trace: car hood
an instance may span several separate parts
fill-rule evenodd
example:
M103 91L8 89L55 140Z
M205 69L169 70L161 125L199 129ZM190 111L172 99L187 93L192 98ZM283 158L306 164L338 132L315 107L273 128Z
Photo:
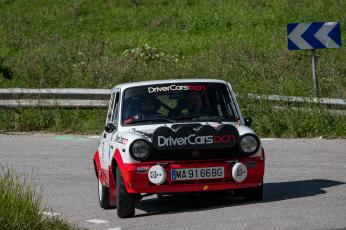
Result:
M137 140L141 139L154 144L156 147L158 138L154 140L153 134L155 130L158 130L161 126L161 130L165 126L171 130L179 130L178 127L181 126L189 126L193 128L196 128L202 125L208 125L216 129L220 126L231 125L235 127L238 132L240 136L247 134L253 134L257 136L254 131L250 128L243 125L239 125L235 122L224 122L220 123L216 122L200 122L196 123L186 123L164 124L155 124L135 126L120 127L116 135L112 136L113 143L117 145L116 148L123 149L120 153L126 162L136 162L136 160L132 159L129 154L132 143ZM167 148L176 148L173 146L167 146ZM216 143L216 146L221 147L222 145ZM222 127L219 128L222 129Z
M172 123L166 124L160 124L140 125L136 126L122 127L122 132L130 133L136 135L143 136L141 137L146 136L150 138L155 130L160 127L165 126L173 129L177 129L178 127L185 126L190 126L194 128L196 128L202 125L208 125L213 127L214 128L218 128L220 125L225 124L230 124L236 127L238 131L240 136L241 136L248 133L255 134L255 133L252 129L248 127L243 125L239 125L235 122L224 122L220 123L216 122L192 122L190 123L178 123L170 124Z

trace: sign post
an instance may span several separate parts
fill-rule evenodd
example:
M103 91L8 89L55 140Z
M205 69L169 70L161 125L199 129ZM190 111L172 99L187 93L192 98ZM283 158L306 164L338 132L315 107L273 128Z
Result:
M316 97L319 96L319 87L317 75L317 62L316 49L333 48L341 48L341 42L340 23L336 22L314 22L310 23L291 23L287 24L287 30L288 50L296 50L311 49L311 55L312 73L314 88L314 94Z
M318 97L319 95L319 87L317 73L317 60L316 49L312 49L311 52L311 58L312 64L311 62L312 68L312 74L314 85L314 93L315 97Z

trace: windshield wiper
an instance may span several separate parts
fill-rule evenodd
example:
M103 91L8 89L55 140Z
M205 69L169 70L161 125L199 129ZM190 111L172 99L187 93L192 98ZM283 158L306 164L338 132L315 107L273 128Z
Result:
M202 119L204 118L200 119L199 120L199 121L210 122L217 122L221 124L223 123L221 122L226 120L219 118L208 118Z
M192 115L187 114L185 115L181 115L173 117L172 118L172 119L177 120L191 119L196 118L202 116L199 114L192 114Z
M175 120L179 120L190 119L195 121L212 122L217 122L221 124L226 121L228 120L223 117L215 116L203 116L203 114L194 114L190 115L182 115L174 117L171 118ZM193 119L196 118L198 119Z
M149 122L162 121L174 123L176 121L166 118L162 118L156 117L154 118L147 118L135 120L132 122L134 123Z
M211 122L219 122L217 123L223 124L221 123L227 121L224 117L214 116L209 117L205 116L207 117L200 117L202 118L196 120L200 121Z

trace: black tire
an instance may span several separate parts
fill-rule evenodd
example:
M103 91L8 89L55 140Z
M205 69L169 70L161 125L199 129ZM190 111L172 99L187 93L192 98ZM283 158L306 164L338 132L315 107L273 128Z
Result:
M101 183L99 177L98 179L98 193L99 203L101 207L101 208L105 209L109 209L110 207L109 195L109 191L108 187L103 186Z
M116 184L117 204L117 214L120 218L124 218L133 217L135 213L135 195L131 194L129 194L126 190L126 188L120 171L118 167L116 169Z
M245 201L259 201L263 200L263 185L253 188L245 189L243 192L242 196L243 196Z

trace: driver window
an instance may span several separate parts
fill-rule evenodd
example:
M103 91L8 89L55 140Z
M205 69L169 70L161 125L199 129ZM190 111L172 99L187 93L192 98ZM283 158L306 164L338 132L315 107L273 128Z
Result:
M113 93L112 92L110 101L107 115L106 124L108 124L110 122L112 113L112 108L114 107L115 97L115 93Z
M119 92L117 92L114 97L114 102L112 108L112 113L111 118L109 122L112 123L117 123L118 119L118 112L119 108L118 110L119 105L118 107L119 103Z

